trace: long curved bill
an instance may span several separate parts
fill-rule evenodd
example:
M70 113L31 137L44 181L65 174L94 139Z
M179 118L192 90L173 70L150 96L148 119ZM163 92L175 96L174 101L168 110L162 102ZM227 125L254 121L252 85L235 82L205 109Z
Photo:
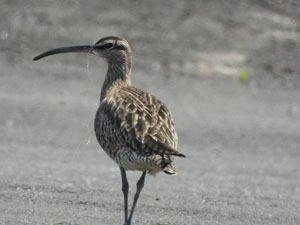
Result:
M81 46L74 46L58 48L47 51L33 58L34 61L38 60L45 57L56 54L64 53L75 52L88 53L93 54L93 46L89 45L83 45Z

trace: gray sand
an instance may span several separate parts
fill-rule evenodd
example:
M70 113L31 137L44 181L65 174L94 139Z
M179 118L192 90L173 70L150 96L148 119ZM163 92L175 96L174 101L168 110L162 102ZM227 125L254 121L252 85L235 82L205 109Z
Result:
M34 56L51 48L92 43L105 36L114 35L125 37L131 44L134 52L133 83L160 98L172 111L179 136L179 150L187 155L186 159L177 159L178 177L160 174L155 177L148 176L132 224L173 225L225 225L248 224L293 225L300 224L300 149L300 6L297 0L282 4L278 1L232 1L127 1L53 1L19 1L5 0L0 3L0 70L0 224L54 224L59 223L89 225L93 224L107 225L123 223L123 201L119 169L97 144L93 130L93 119L98 105L100 88L106 72L106 63L96 57L79 54L67 54L50 57L37 62L31 62ZM140 172L128 172L132 197ZM244 82L239 81L238 74L246 70L250 77Z

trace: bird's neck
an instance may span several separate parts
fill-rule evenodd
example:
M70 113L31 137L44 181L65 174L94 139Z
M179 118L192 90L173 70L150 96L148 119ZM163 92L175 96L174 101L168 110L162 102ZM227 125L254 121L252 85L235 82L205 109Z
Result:
M114 85L121 85L119 84L126 85L131 85L130 79L131 71L131 60L122 60L124 61L114 62L107 62L109 63L107 73L102 87L100 99L100 102L105 98L108 90Z

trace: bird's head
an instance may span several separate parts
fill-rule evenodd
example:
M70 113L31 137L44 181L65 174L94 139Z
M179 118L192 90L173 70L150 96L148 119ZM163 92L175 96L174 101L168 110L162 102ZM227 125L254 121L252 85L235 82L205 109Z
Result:
M125 39L117 37L111 36L100 39L94 45L90 45L74 46L58 48L47 51L35 57L33 60L38 60L47 56L56 54L72 52L77 52L88 53L96 55L105 58L109 63L114 62L118 62L116 63L122 62L131 61L131 49L128 43Z
M99 56L104 58L110 62L110 61L114 61L123 60L126 58L131 57L131 49L128 43L125 39L117 37L109 36L111 37L107 37L103 38L96 42L94 46L93 45L92 53Z

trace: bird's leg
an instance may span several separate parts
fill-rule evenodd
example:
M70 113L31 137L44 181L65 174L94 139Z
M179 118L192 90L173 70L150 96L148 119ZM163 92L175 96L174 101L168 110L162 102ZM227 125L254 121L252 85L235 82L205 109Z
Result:
M146 171L144 171L142 175L138 181L137 184L137 189L134 197L134 201L131 209L129 217L127 221L127 224L125 225L131 225L131 221L136 205L137 201L139 197L139 195L142 190L144 186L145 179L146 173Z
M125 224L123 225L127 225L128 215L128 195L129 187L127 179L126 172L124 169L125 168L120 167L121 174L122 180L122 190L124 197L124 218Z

